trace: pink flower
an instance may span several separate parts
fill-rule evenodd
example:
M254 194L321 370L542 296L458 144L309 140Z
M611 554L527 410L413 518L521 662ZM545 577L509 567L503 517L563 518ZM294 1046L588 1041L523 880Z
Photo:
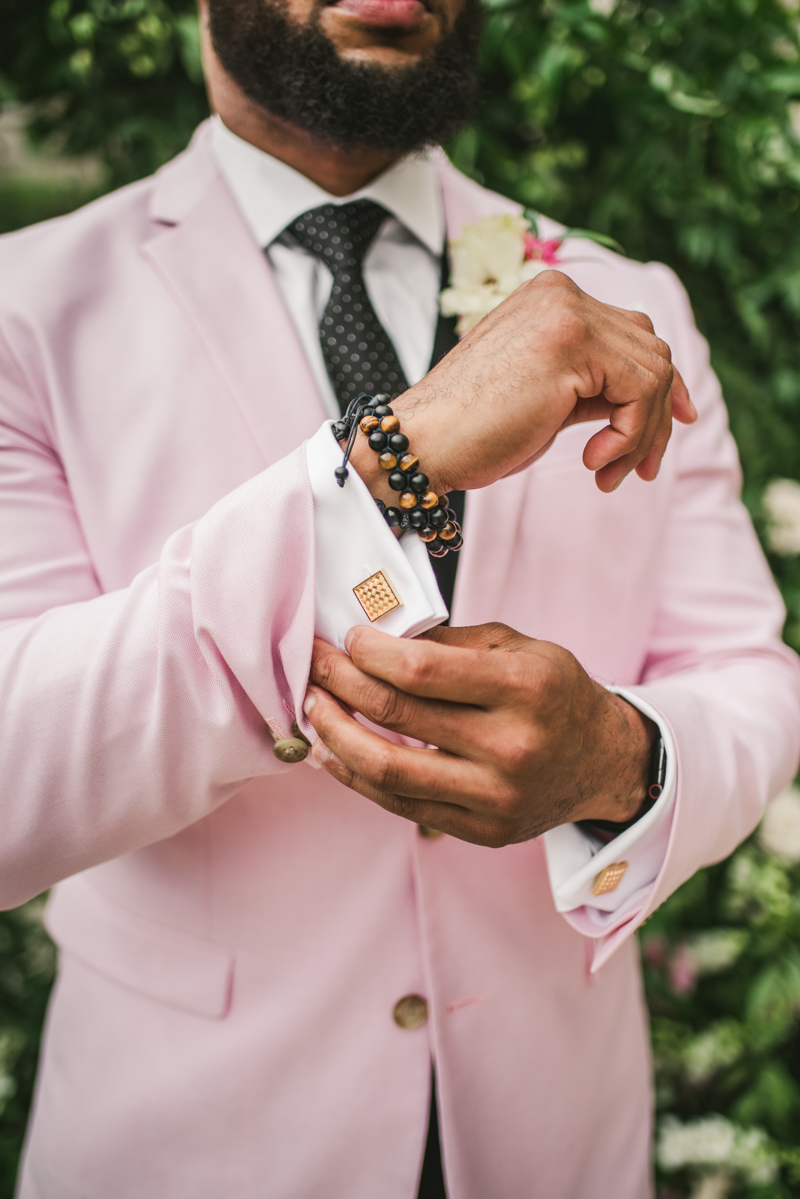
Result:
M531 233L527 231L524 235L524 257L526 261L535 260L541 261L548 266L553 266L558 262L557 253L561 246L562 239L541 240Z
M652 969L663 965L666 957L666 943L662 936L656 935L652 935L644 941L643 951L643 955L646 962Z
M696 983L696 974L691 954L688 946L681 946L674 955L670 964L670 983L673 990L676 994L684 994L693 990Z

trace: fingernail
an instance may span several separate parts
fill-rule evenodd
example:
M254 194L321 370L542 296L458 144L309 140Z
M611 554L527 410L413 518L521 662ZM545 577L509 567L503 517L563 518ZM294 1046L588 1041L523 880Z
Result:
M306 716L310 716L311 711L316 703L316 695L310 690L307 692L303 702L303 710Z
M317 740L313 745L311 753L315 760L322 766L334 757L332 752L325 744L322 740Z

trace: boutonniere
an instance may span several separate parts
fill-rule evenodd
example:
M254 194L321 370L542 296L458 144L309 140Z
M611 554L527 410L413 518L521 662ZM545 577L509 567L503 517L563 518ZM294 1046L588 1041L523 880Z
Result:
M440 310L444 316L458 316L457 333L461 338L524 282L564 261L558 254L568 238L587 238L620 252L624 252L612 238L580 229L568 229L557 239L540 238L536 214L528 209L521 215L506 214L490 216L463 228L459 236L449 241L450 265L450 283L439 296Z

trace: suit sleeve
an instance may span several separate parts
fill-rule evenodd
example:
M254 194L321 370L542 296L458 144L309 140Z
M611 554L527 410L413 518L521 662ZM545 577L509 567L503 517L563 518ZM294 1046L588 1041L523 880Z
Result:
M674 484L671 510L662 552L658 605L646 660L639 684L624 690L650 705L670 734L675 754L675 799L668 831L662 829L660 859L651 885L602 929L584 908L564 915L573 926L595 940L595 971L648 915L698 869L723 859L755 828L767 803L796 773L800 751L800 664L781 638L785 610L740 495L741 472L719 385L710 365L707 345L695 327L687 296L672 271L654 263L645 269L666 305L666 320L656 322L656 330L668 341L700 415L696 425L675 430L669 454L673 456Z
M274 757L272 735L287 736L305 693L314 629L313 499L303 447L230 494L198 521L170 536L158 560L122 590L101 595L53 437L8 346L0 343L0 907L14 906L68 875L179 831L223 803L252 777L309 765L284 766Z

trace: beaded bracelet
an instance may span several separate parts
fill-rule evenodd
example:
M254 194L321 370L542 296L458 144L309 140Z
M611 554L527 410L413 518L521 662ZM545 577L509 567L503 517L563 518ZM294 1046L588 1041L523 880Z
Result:
M388 506L378 498L375 502L389 526L415 530L432 556L439 558L451 551L458 551L463 544L460 526L452 509L447 506L447 495L440 496L430 489L428 476L421 472L418 457L409 450L409 440L400 430L400 423L389 404L390 396L383 394L372 396L363 394L351 401L342 420L333 424L333 434L337 441L347 440L342 466L335 469L336 481L342 488L348 476L347 464L359 429L367 436L369 445L378 454L380 467L388 473L388 483L391 489L399 493L397 506Z

